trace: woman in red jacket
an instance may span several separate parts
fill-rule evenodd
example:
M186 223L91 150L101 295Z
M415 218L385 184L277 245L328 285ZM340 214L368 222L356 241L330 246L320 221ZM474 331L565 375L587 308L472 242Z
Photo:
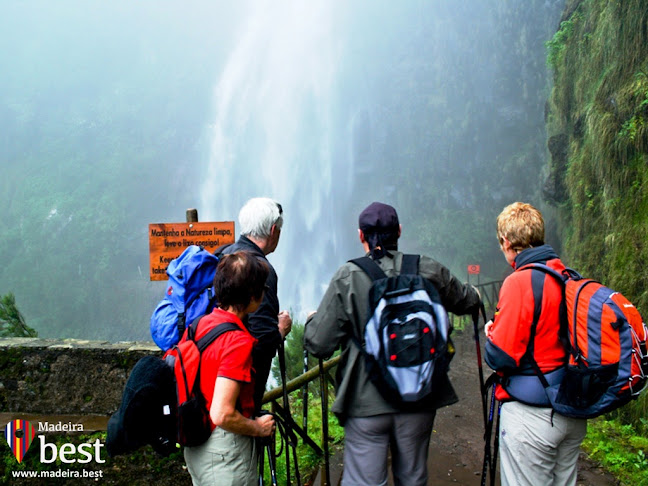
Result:
M567 354L561 342L559 309L563 293L559 283L543 272L523 268L530 263L543 263L561 273L565 267L551 246L544 244L544 221L540 212L529 204L517 202L506 207L497 218L498 239L506 260L516 270L503 283L494 320L486 325L486 360L490 367L497 371L501 378L495 396L503 402L500 420L500 469L502 485L575 485L577 474L576 466L580 445L586 433L586 420L564 417L553 411L535 370L535 363L551 385L561 379Z
M252 350L256 341L244 324L245 317L256 310L262 300L269 269L264 261L249 252L236 252L222 257L214 281L214 290L219 306L200 320L196 338L200 339L216 326L227 322L236 324L242 332L228 332L221 335L202 354L200 386L207 403L212 423L212 435L203 445L184 448L184 456L194 486L254 486L258 483L257 454L255 437L266 437L271 435L275 428L273 416L269 414L255 417L254 386L254 371L252 367Z

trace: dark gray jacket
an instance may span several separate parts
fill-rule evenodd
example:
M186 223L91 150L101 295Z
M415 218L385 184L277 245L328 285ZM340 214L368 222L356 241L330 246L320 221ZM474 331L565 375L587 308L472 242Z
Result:
M246 251L264 260L267 264L270 271L266 283L267 287L262 301L258 309L247 317L246 321L246 325L251 334L258 340L256 348L265 352L272 354L278 349L282 341L281 335L278 330L278 316L280 309L277 293L278 281L277 275L273 267L269 262L261 249L253 242L245 236L241 236L234 244L225 247L222 251L223 254L230 254L239 251Z
M346 416L362 417L399 412L391 404L385 401L371 381L365 369L363 358L357 346L351 340L352 335L362 341L364 326L368 319L368 295L372 282L369 276L354 263L345 263L334 275L316 313L307 321L304 336L304 347L316 357L329 358L339 346L343 352L336 372L336 399L331 410L343 421ZM479 295L472 286L463 284L451 274L449 270L438 262L426 256L420 256L419 274L431 281L438 290L444 305L448 311L460 315L473 312L479 304ZM441 382L430 405L432 409L455 403L458 399L446 375ZM388 276L397 275L401 268L403 253L391 250L391 256L384 256L376 261Z

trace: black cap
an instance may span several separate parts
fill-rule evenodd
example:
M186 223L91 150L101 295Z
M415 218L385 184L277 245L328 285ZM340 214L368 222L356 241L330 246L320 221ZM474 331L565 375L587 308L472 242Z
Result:
M395 209L391 206L380 202L373 202L359 214L359 229L366 233L384 233L382 234L397 233L399 230L399 223L398 216Z

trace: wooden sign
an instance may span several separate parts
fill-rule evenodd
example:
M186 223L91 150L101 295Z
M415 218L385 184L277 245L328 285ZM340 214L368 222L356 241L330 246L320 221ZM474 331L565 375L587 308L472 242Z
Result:
M235 239L234 221L228 222L209 222L149 224L150 280L168 280L166 270L170 262L177 257L190 245L199 245L212 252L222 245L234 243Z

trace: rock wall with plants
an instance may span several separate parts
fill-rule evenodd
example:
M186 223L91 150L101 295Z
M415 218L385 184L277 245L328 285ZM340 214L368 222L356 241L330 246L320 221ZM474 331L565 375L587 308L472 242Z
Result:
M638 307L645 319L648 315L648 186L648 5L644 0L609 1L605 0L572 0L567 2L558 31L548 43L548 62L554 73L554 83L547 109L548 149L550 153L549 175L544 186L545 197L558 207L564 261L585 275L594 278L623 293ZM645 416L648 409L648 398L645 392L638 400L614 413L624 423L633 424L639 436L648 431Z
M548 62L554 74L554 84L548 104L547 115L548 148L551 155L550 170L544 189L546 198L559 207L562 239L564 243L564 258L568 264L622 292L635 302L644 315L648 314L648 193L646 184L648 175L648 4L642 0L609 1L605 0L572 0L567 2L559 29L548 44Z

